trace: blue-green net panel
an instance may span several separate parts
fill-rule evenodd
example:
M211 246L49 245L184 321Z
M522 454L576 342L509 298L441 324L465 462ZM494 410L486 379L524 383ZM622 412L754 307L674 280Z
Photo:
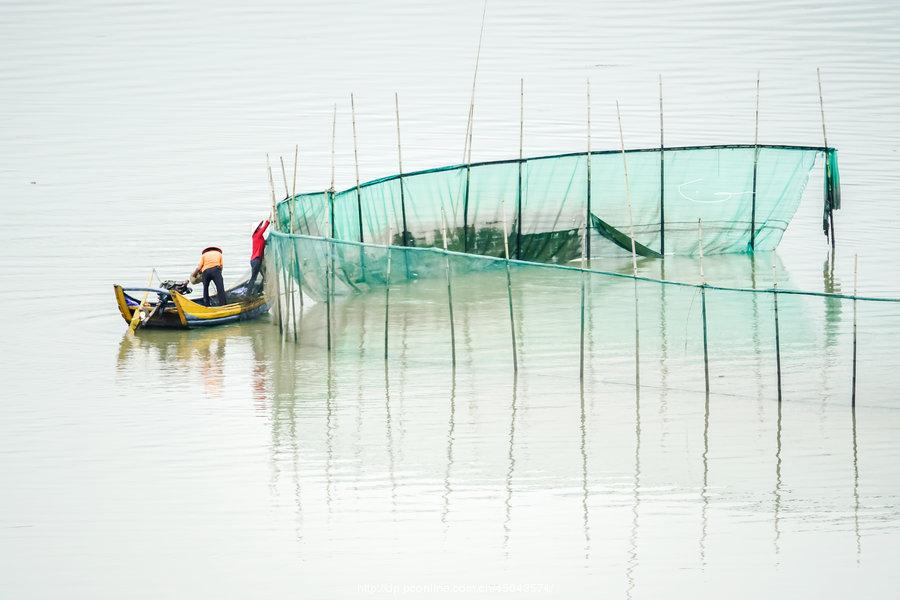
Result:
M710 254L749 252L753 234L756 250L774 250L797 209L821 147L726 146L616 152L585 153L448 167L380 179L332 195L334 239L380 243L390 238L398 245L442 247L444 224L450 250L489 256L503 256L503 230L507 231L511 257L546 263L568 263L580 259L586 230L590 235L590 256L618 255L630 250L630 235L649 252L691 256L699 251L698 221L702 219L704 251ZM279 205L280 230L287 230L288 206L293 205L293 232L309 235L322 235L328 210L329 194L303 194ZM827 150L833 162L830 178L837 183L837 167L834 150Z
M389 353L407 351L424 360L450 361L448 271L452 282L458 360L462 366L478 355L478 368L510 369L511 345L508 293L513 297L519 368L545 370L552 376L578 376L581 304L584 287L585 375L632 390L636 384L656 391L674 388L704 392L702 299L705 294L711 391L730 396L729 402L776 398L775 296L770 288L753 290L677 283L551 265L511 261L507 280L505 260L426 248L391 247L275 233L269 239L267 285L277 282L282 293L270 292L270 304L287 312L288 290L296 292L298 283L309 303L295 314L302 344L323 344L327 320L325 304L330 303L332 340L336 348L356 353L363 347L382 351L385 318L389 319ZM785 399L850 402L854 312L859 313L859 396L869 403L891 398L900 377L900 358L894 350L900 330L900 300L863 298L858 301L835 294L797 293L782 289L778 292L781 364ZM754 268L767 273L776 256L771 254L751 260L709 261L718 279L746 280ZM686 281L694 263L667 260L665 275ZM418 343L408 346L402 338L410 322L428 332ZM385 317L386 281L390 281L390 314Z
M329 204L327 192L319 192L299 195L293 198L293 202L283 201L277 204L277 229L284 232L321 237L330 237L330 232L327 226L330 222L328 211Z

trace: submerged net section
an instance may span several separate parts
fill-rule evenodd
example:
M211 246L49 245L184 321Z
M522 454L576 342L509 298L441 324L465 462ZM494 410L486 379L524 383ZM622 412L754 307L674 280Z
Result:
M440 247L445 222L449 249L468 254L503 257L504 224L512 258L535 262L563 264L578 260L585 245L588 257L630 254L632 233L639 255L695 255L698 251L697 221L704 222L704 251L708 254L774 250L796 211L818 155L826 154L825 217L840 206L836 151L830 147L752 146L717 146L581 153L453 166L381 178L341 192L329 191L295 196L278 204L279 231L359 242L410 247Z
M301 345L377 359L424 362L448 366L454 357L460 370L512 372L514 347L519 369L564 378L583 376L607 383L663 394L669 389L703 392L706 369L713 394L774 399L778 393L778 361L783 398L851 402L855 313L859 322L857 397L871 404L891 397L900 381L900 356L894 351L900 337L900 300L773 289L770 285L774 254L710 262L716 278L757 280L759 289L734 288L642 278L590 270L469 255L432 248L387 247L273 232L267 253L281 290L271 305L280 311L285 337L295 336ZM687 280L695 261L656 261L665 274ZM775 303L779 312L779 339L776 345ZM306 296L305 308L299 306L299 287ZM729 274L716 269L747 270Z

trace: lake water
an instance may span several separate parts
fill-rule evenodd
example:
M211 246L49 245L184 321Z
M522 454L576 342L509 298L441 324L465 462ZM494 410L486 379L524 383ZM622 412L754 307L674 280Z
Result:
M502 280L488 276L458 282L458 367L450 369L442 289L425 283L396 290L390 363L382 360L383 300L369 295L339 301L335 353L325 353L320 306L309 307L302 344L284 343L270 320L194 332L142 331L132 340L114 306L112 283L142 284L153 267L164 277L185 277L204 244L222 245L232 276L247 264L250 230L270 207L264 155L289 157L300 144L299 190L322 190L330 184L331 107L338 103L336 188L350 187L354 177L348 94L356 94L361 179L396 173L394 92L399 92L405 170L461 162L482 4L398 2L324 4L114 3L5 2L0 9L0 308L2 395L0 410L0 595L13 598L480 597L884 597L895 587L900 524L900 412L897 407L900 311L889 304L860 306L860 384L857 410L849 410L850 303L784 297L784 402L776 402L771 331L716 308L725 296L711 294L711 391L705 396L694 293L641 296L639 350L632 303L608 304L591 284L589 362L584 386L578 381L578 278L522 273L516 298L523 318L519 376L511 374ZM658 75L664 78L666 145L753 143L756 72L761 71L760 142L823 145L815 68L822 68L828 143L840 149L844 207L837 214L837 252L831 267L821 225L821 164L777 253L758 257L765 273L773 262L792 289L850 291L857 254L861 295L900 297L897 192L900 187L900 5L891 2L551 3L489 3L477 87L472 160L508 159L518 153L519 79L525 78L525 154L532 156L585 149L585 79L592 79L594 149L618 146L615 101L620 102L627 147L658 144ZM712 283L747 286L753 271L746 256L710 257L705 272ZM666 265L672 279L697 281L696 261L681 258ZM692 318L667 320L661 306L690 306ZM646 260L641 273L658 277L659 264ZM628 261L600 266L628 271ZM755 309L772 311L768 296Z

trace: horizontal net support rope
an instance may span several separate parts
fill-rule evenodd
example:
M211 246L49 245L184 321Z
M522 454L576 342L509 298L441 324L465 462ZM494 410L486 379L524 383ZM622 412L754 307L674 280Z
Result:
M587 152L571 152L557 154L518 158L505 159L467 163L461 163L389 175L360 183L358 187L363 188L382 183L420 175L484 166L495 165L517 164L540 160L586 156ZM722 144L718 145L676 146L662 148L663 153L669 152L703 150L756 149L794 150L833 153L837 151L835 147L777 144ZM618 156L622 155L622 150L592 150L590 156ZM646 153L660 153L660 147L647 148L625 149L625 154ZM326 193L328 189L318 192L304 192L293 195L294 199L316 196ZM343 190L335 191L335 195L355 192L357 185ZM279 204L291 199L287 198L280 201Z
M504 227L511 256L533 262L563 264L579 261L582 244L588 248L588 258L619 255L632 238L652 255L696 255L700 249L695 223L704 222L703 251L708 254L745 253L775 249L798 207L819 154L826 155L826 214L840 206L836 151L828 147L759 144L608 150L454 165L382 177L345 190L298 194L277 204L277 224L280 231L360 242L384 242L390 233L392 245L421 247L442 246L445 228L449 248L471 255L504 256ZM594 227L600 221L607 227Z
M328 250L335 248L354 248L358 250L372 249L383 251L389 250L394 253L394 273L402 273L402 253L426 253L432 256L441 256L461 258L474 258L491 263L500 268L508 261L503 258L487 256L475 256L466 253L434 247L405 247L393 245L364 243L298 234L290 234L273 231L269 237L276 242L272 244L279 257L277 263L281 268L292 270L287 275L292 276L298 272L297 265L291 262L327 257L325 261L335 261L337 270L341 268L341 258L338 253L328 257ZM900 303L900 298L870 296L802 290L786 288L760 287L754 288L695 283L655 278L574 266L509 259L511 265L582 273L621 280L631 280L668 286L716 291L755 294L770 294L802 296L866 302ZM305 256L302 249L291 248L291 244L296 241L311 243L317 251L315 257ZM336 278L342 276L335 273Z

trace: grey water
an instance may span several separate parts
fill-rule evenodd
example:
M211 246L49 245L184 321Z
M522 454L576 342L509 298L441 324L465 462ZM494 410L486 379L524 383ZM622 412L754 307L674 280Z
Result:
M302 344L284 343L270 319L200 332L142 331L130 338L112 300L113 283L144 284L150 272L181 279L192 269L203 245L222 245L229 277L246 270L251 228L270 208L265 154L290 164L295 143L300 147L299 191L323 190L331 184L331 111L337 103L336 188L355 181L348 94L355 94L362 180L397 172L394 92L399 93L405 171L461 162L483 3L359 2L329 3L0 2L0 373L0 596L13 598L482 597L884 597L894 591L900 526L900 418L896 393L900 311L887 304L860 306L859 401L849 410L851 304L784 297L784 402L776 402L771 323L710 294L711 394L704 393L695 295L641 296L640 321L628 302L612 303L603 284L590 286L588 343L593 357L584 386L577 381L578 279L516 273L522 345L518 378L511 374L501 280L457 280L458 369L450 370L442 290L424 285L398 289L391 319L391 360L383 362L383 299L364 296L339 301L335 352L325 353L320 307L309 307ZM517 156L519 79L525 79L524 151L527 157L586 149L586 79L592 83L592 148L617 148L616 100L620 103L627 147L659 144L659 75L663 82L666 145L753 143L756 73L761 75L760 142L823 145L815 67L821 67L828 144L839 148L844 204L836 218L837 253L831 258L821 228L821 163L777 252L757 259L796 289L849 292L857 254L861 295L898 297L900 96L900 5L892 2L507 2L489 1L476 92L473 161ZM745 255L709 257L705 273L711 284L748 285L755 272ZM698 281L696 260L669 261L667 278ZM666 305L684 307L691 318L664 319ZM658 278L660 264L643 260L640 273ZM629 260L598 266L628 272ZM752 308L770 315L769 297Z

